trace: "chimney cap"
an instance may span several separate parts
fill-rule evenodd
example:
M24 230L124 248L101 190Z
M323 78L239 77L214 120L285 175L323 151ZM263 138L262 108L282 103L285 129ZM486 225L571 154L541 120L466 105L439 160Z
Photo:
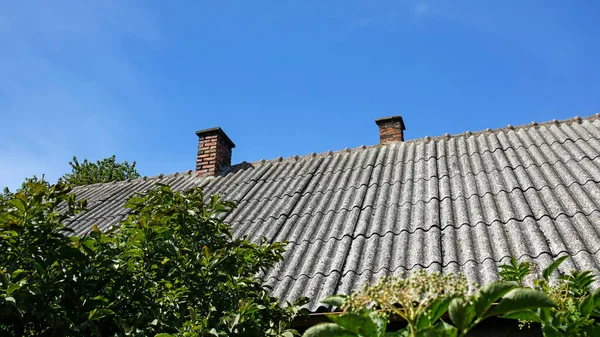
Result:
M403 120L402 116L398 115L396 116L390 116L376 119L375 121L378 126L379 124L379 126L391 123L400 123L401 130L406 130Z
M219 127L212 127L214 128L209 128L201 130L196 131L196 135L199 137L209 136L212 135L216 135L220 136L229 144L231 148L235 148L235 145L223 130Z

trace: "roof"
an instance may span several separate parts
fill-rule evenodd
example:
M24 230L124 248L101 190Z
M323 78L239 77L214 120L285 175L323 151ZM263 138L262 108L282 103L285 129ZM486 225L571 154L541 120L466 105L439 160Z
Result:
M557 255L566 254L570 256L560 268L560 273L576 269L600 271L600 115L590 117L444 136L304 156L239 164L220 177L196 177L193 172L79 187L74 190L78 198L87 198L89 211L79 215L69 224L79 233L85 233L94 222L102 229L119 222L128 212L123 206L128 196L154 187L156 182L167 184L178 190L201 186L207 195L218 193L238 203L237 209L223 219L232 225L234 236L247 236L256 242L263 235L272 241L289 241L284 261L263 276L266 283L273 287L272 295L291 301L303 295L311 298L308 308L313 311L321 309L319 300L336 293L348 293L385 275L407 275L420 268L430 271L461 272L471 281L483 284L498 279L498 265L507 263L511 256L546 267Z

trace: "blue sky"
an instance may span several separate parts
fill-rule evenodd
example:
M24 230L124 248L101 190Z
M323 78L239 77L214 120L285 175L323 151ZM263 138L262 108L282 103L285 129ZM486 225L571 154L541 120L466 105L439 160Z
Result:
M351 1L122 1L104 0L100 1L4 1L0 3L0 115L3 127L0 148L0 186L17 187L25 177L44 174L52 182L69 170L68 162L73 155L94 160L116 154L118 160L136 161L143 176L194 169L197 143L196 130L220 125L236 144L232 160L236 162L292 156L378 143L375 118L399 114L404 116L407 139L514 125L590 115L600 111L600 1Z

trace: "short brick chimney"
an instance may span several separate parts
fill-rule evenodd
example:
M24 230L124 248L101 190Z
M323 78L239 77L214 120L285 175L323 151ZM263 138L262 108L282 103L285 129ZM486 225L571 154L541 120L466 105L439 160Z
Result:
M404 141L404 136L403 132L405 129L405 127L402 116L391 116L389 117L381 118L374 120L379 127L380 139L380 144L385 144L390 142L399 141Z
M199 138L198 153L196 164L196 172L198 176L217 176L225 169L231 166L231 161L232 149L236 146L220 127L207 129L195 131Z

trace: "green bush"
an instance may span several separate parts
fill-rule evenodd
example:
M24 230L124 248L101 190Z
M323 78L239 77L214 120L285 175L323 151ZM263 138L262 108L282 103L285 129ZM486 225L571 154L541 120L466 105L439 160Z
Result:
M305 331L304 337L362 336L367 337L400 336L423 337L443 336L448 337L464 336L482 321L490 317L520 320L522 327L533 321L541 325L545 337L561 337L578 336L595 337L600 336L600 325L595 319L600 316L600 290L590 291L595 276L589 271L575 272L562 277L552 285L549 277L567 257L563 256L542 271L540 277L533 276L536 267L528 262L519 263L513 258L509 264L501 266L501 280L476 289L472 295L468 295L467 281L462 275L444 275L437 273L428 274L420 270L408 279L384 278L374 285L366 287L361 291L350 296L338 295L325 299L323 303L342 309L342 313L327 315L334 322L317 325ZM406 322L406 327L394 332L387 331L387 326L391 319L399 319ZM525 287L526 278L532 278L533 287Z
M75 155L69 163L73 171L62 176L59 180L72 186L76 186L125 180L139 178L140 176L135 167L136 161L130 164L126 161L117 163L115 155L95 162L91 162L86 159L80 163Z
M578 336L591 337L600 336L600 325L596 320L600 315L600 289L592 292L590 288L595 276L589 271L573 271L567 275L563 275L554 283L550 283L550 275L566 260L567 256L563 256L554 261L550 266L542 271L542 277L534 274L534 266L527 262L518 263L513 257L510 264L501 267L505 273L501 275L505 279L521 285L524 283L525 278L530 277L535 288L548 294L551 299L556 303L555 307L514 313L513 317L521 320L523 325L533 321L541 324L544 337L559 337ZM515 275L517 270L528 270L524 273L519 273L519 277L515 278L508 275Z
M287 329L289 323L299 312L304 300L284 306L269 295L256 275L282 259L284 244L251 243L243 239L233 239L228 225L221 221L217 214L230 211L235 206L212 195L207 203L201 190L193 189L186 192L173 192L168 186L161 186L145 195L130 199L127 205L132 211L120 224L120 230L101 232L95 227L85 237L74 236L64 222L85 208L85 201L77 201L66 186L60 184L48 187L41 184L32 184L26 189L0 201L0 328L0 335L30 336L166 336L170 334L180 336L292 336L294 331Z
M462 275L445 275L438 273L427 274L423 271L418 271L412 277L405 279L385 278L375 285L366 287L362 291L347 297L339 295L326 299L324 303L341 308L345 311L340 315L328 315L334 323L324 323L310 328L304 333L305 337L328 336L361 336L368 337L401 336L422 337L445 336L449 337L464 336L482 321L492 316L509 317L514 313L521 310L553 307L555 303L543 292L506 282L496 282L480 288L472 295L467 294L467 281ZM387 325L392 317L401 319L407 323L406 327L396 332L387 332ZM443 319L444 314L449 317L448 322Z

